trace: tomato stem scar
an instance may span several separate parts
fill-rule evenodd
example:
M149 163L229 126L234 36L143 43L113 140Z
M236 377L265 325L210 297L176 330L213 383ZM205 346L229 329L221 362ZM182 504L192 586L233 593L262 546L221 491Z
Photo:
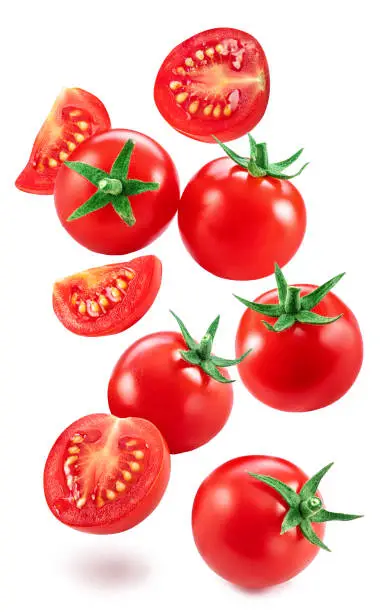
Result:
M112 178L106 178L99 181L98 186L99 190L107 194L118 195L122 193L123 187L122 183L120 180Z

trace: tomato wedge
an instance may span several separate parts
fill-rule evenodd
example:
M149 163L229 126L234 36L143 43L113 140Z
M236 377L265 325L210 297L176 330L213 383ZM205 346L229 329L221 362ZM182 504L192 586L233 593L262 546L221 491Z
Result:
M53 292L53 305L54 311L60 321L67 329L76 334L86 336L101 336L115 334L127 329L137 322L149 309L153 303L160 287L162 274L162 264L157 257L150 255L137 258L125 263L116 263L97 268L90 269L55 282Z
M202 32L188 39L173 49L164 61L157 75L154 90L155 102L161 114L172 127L191 138L206 142L214 142L213 134L223 142L238 138L254 128L264 114L268 102L270 85L268 64L263 49L257 40L247 33L231 28L217 28Z
M121 419L105 414L92 414L79 419L67 428L58 438L52 448L47 459L44 472L44 490L47 503L53 514L63 523L78 530L98 534L109 534L121 532L133 527L146 518L158 505L168 484L170 472L170 456L166 443L157 428L150 421L134 418Z
M61 91L44 123L35 139L28 163L17 179L15 184L18 189L29 193L45 195L53 194L56 175L61 165L77 147L82 142L91 136L109 129L111 125L110 118L104 105L96 96L84 90L77 88L68 88Z

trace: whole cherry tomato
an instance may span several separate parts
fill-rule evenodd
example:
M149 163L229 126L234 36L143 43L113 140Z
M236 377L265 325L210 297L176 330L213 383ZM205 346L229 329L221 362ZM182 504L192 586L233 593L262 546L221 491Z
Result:
M256 144L250 135L251 158L242 158L220 143L229 157L217 159L205 165L191 180L183 192L178 212L179 229L185 246L195 260L204 268L219 277L236 280L249 280L261 278L271 274L275 262L284 265L293 257L302 242L306 225L306 214L304 202L298 190L288 179L298 175L304 169L306 164L294 175L285 174L284 170L300 156L302 149L287 160L274 164L268 162L266 144Z
M176 212L179 199L179 186L177 172L169 155L157 142L142 134L127 130L109 130L82 143L60 169L55 184L55 204L61 223L71 236L81 244L93 251L106 254L127 254L142 248L157 238L166 228Z
M168 444L171 453L179 453L189 451L206 443L222 429L228 419L233 402L232 382L225 367L238 363L244 359L244 354L238 360L221 358L211 355L211 349L219 322L219 316L214 320L200 343L195 342L180 319L175 315L181 330L181 334L173 332L160 332L143 337L127 349L115 367L109 383L108 394L109 407L113 414L120 417L139 417L150 420L160 429Z
M322 498L317 490L321 479L333 464L328 465L309 480L304 472L295 465L280 458L265 456L246 456L234 459L222 465L209 475L199 488L193 505L192 522L194 539L200 554L211 569L227 580L241 587L252 589L269 587L291 579L303 570L315 557L321 548L329 550L322 540L325 530L324 522L333 520L350 521L361 516L330 512L323 507Z
M331 290L344 275L338 275L320 287L305 285L288 286L280 268L276 266L277 289L265 293L252 302L237 298L248 307L242 318L237 332L236 345L237 355L243 353L247 347L253 349L248 359L237 367L243 382L251 393L260 401L279 410L294 412L310 411L325 407L341 398L350 388L356 379L362 365L363 353L362 337L357 320L352 312Z

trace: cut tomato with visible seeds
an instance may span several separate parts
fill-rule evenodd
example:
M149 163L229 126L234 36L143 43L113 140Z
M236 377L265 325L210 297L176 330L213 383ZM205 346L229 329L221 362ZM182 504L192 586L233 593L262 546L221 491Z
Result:
M127 329L144 316L154 302L161 284L162 268L160 260L154 256L144 256L125 263L109 265L84 271L59 281L55 283L53 293L53 306L55 313L63 325L73 333L86 336L100 336L118 333Z
M160 502L168 483L170 471L170 455L164 439L157 428L149 421L133 418L120 419L107 414L94 414L82 418L70 425L59 437L49 453L44 472L44 491L49 508L60 521L78 530L99 534L119 533L135 526L149 515Z
M269 96L269 70L264 52L257 40L247 33L232 28L216 28L198 34L185 41L172 50L163 63L156 78L154 93L156 104L161 114L172 127L190 137L201 141L213 142L213 134L224 142L237 138L252 130L261 119L266 109Z
M35 140L29 160L25 168L16 180L16 188L29 193L45 195L53 194L56 175L61 165L77 147L82 142L91 136L109 129L111 125L110 119L106 109L98 98L84 90L77 88L68 88L61 91Z

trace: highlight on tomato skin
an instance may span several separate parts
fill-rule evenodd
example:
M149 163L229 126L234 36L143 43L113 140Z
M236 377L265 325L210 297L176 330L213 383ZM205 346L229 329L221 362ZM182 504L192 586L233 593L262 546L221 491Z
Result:
M156 298L161 284L162 274L162 263L156 256L150 255L136 258L128 262L110 264L97 268L89 269L56 282L53 289L53 309L60 322L70 331L76 334L84 336L102 336L114 334L124 331L133 325L147 313Z
M52 195L54 191L54 184L59 169L77 147L91 136L109 129L111 124L107 110L101 101L94 95L79 88L64 88L56 99L52 108L35 139L27 165L16 180L15 185L19 190L29 193L40 195Z
M213 143L213 134L224 142L238 138L254 128L263 117L268 103L270 88L269 70L265 54L259 42L249 34L233 28L215 28L197 34L186 40L174 48L165 59L157 75L154 88L154 97L157 108L166 121L176 130L191 138L204 142Z
M149 421L133 418L121 419L105 414L91 414L76 421L63 431L54 444L48 456L44 471L44 492L49 509L59 521L77 530L97 534L110 534L122 532L135 526L151 514L163 497L170 477L170 457L168 448L158 429Z

